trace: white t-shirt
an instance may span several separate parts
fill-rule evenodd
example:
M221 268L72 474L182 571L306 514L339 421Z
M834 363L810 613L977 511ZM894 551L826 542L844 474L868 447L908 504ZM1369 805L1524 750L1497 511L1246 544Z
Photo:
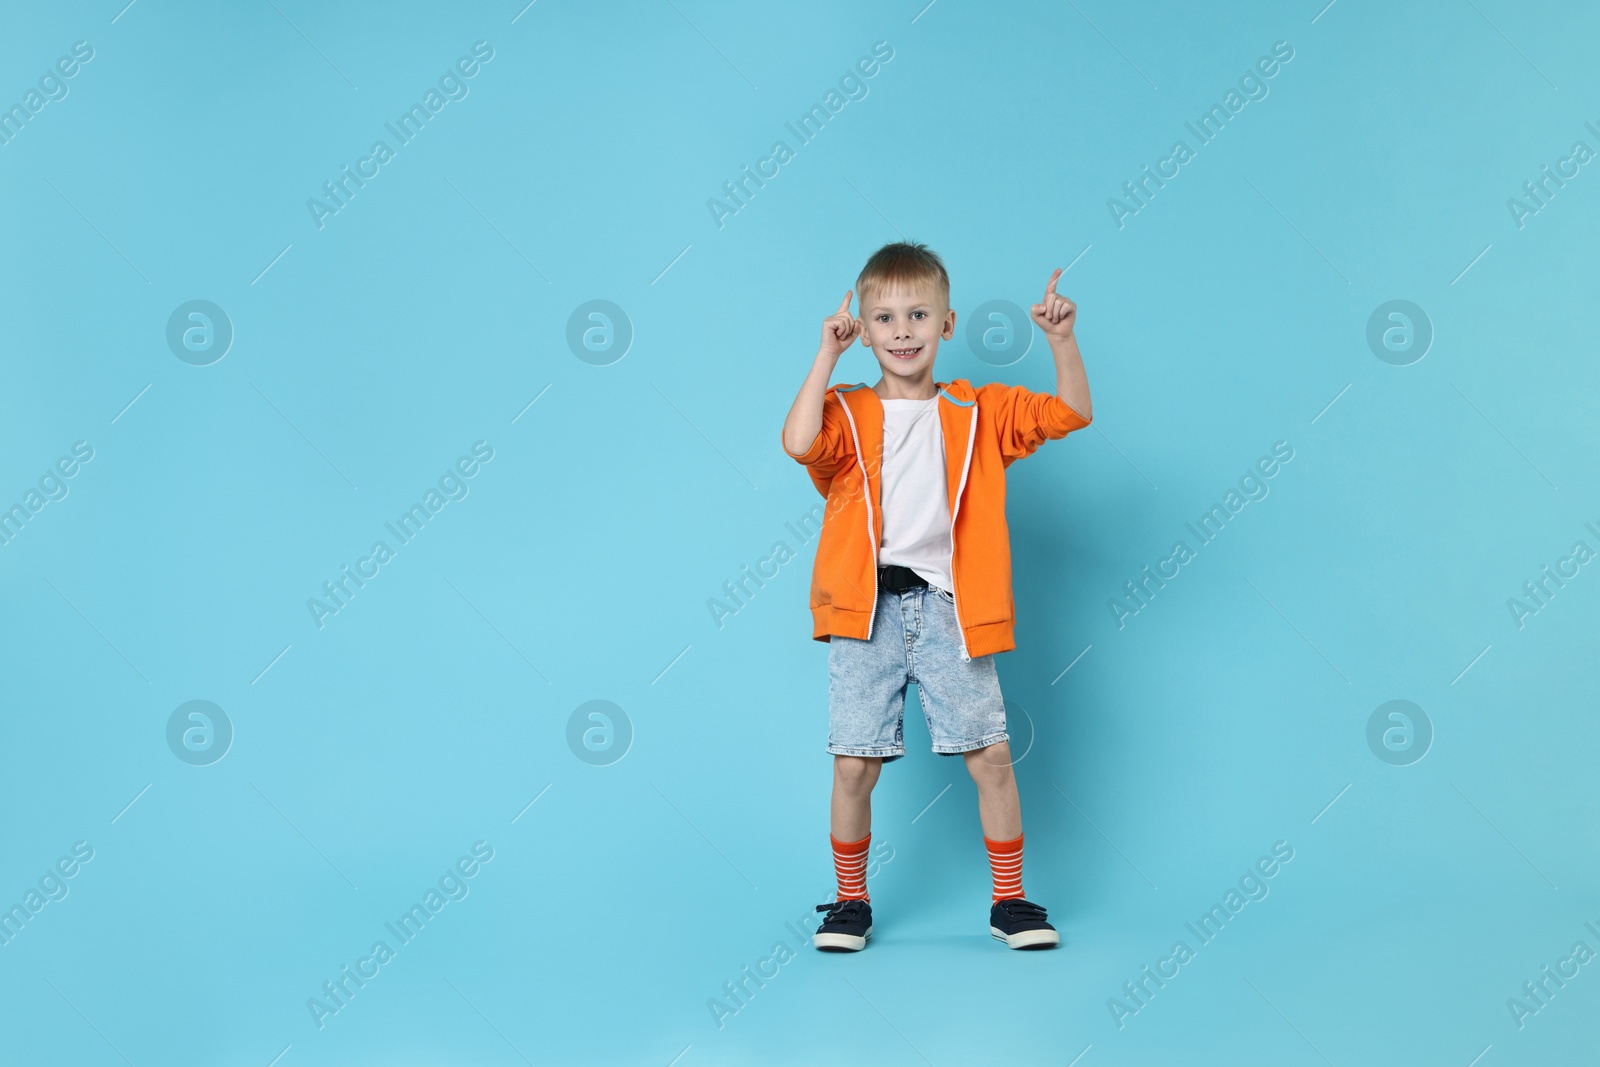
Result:
M937 410L938 396L926 400L884 399L884 447L881 471L883 527L879 566L894 564L910 568L936 588L950 591L951 521L948 498L944 441Z

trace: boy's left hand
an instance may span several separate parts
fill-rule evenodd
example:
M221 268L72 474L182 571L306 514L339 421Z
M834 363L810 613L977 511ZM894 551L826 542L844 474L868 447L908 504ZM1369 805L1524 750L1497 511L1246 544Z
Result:
M1042 304L1034 304L1031 309L1031 317L1051 341L1064 340L1072 337L1075 326L1075 304L1070 300L1056 293L1056 283L1063 271L1058 267L1047 284Z

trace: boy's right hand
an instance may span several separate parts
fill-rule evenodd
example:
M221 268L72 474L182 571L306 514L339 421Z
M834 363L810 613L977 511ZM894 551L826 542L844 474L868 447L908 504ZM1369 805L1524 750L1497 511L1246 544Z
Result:
M849 313L853 290L848 290L837 312L825 319L822 330L820 353L836 361L850 346L861 333L861 322Z

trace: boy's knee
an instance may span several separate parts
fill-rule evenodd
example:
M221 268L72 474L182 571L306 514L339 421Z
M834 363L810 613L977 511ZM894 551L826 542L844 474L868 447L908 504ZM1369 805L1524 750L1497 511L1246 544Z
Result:
M1008 742L1001 741L980 749L970 750L964 754L966 767L974 780L982 783L1003 782L1014 775L1012 760Z
M881 757L863 757L844 755L835 755L834 766L835 782L843 787L851 790L870 789L876 784L883 763Z

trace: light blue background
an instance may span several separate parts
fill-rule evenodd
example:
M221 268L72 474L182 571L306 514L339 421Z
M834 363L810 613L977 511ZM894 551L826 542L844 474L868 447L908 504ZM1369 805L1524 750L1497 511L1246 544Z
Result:
M117 1L8 7L0 43L0 102L10 106L81 39L95 56L0 152L0 505L10 506L81 439L95 455L1 552L5 732L0 903L15 903L78 840L95 856L0 952L7 1063L259 1065L450 1064L1557 1064L1594 1058L1600 964L1590 964L1519 1030L1506 1002L1598 924L1594 704L1600 577L1592 563L1519 629L1506 602L1600 523L1593 304L1600 176L1590 164L1520 229L1505 203L1600 123L1594 8L1505 3L1113 4L719 4L701 0L405 5ZM948 262L958 316L993 298L1031 305L1055 266L1078 310L1096 422L1010 471L1019 648L997 660L1013 720L1027 842L1024 886L1063 931L1060 952L1008 953L987 934L989 887L972 784L957 761L934 758L913 703L907 748L875 793L874 944L859 956L817 954L787 930L830 896L825 645L808 640L811 553L784 528L821 501L778 437L821 327L874 248L901 237L929 242ZM1278 840L1295 850L1270 887L1120 1030L1106 1005ZM319 1031L305 1005L478 840L495 850L468 887ZM1106 205L1279 40L1295 50L1256 100L1120 230ZM305 205L479 40L494 59L321 230ZM1107 604L1280 439L1295 458L1121 630ZM305 605L480 440L495 458L320 630ZM193 298L225 308L236 337L219 363L192 367L166 347L168 315ZM237 735L219 763L191 767L166 746L168 716L193 698L222 706ZM1367 347L1367 318L1392 298L1417 302L1436 332L1424 359L1393 367ZM1367 718L1391 698L1419 704L1436 733L1421 761L1392 767L1367 747ZM568 317L594 298L623 307L636 336L620 361L595 367L568 348ZM785 129L880 40L895 54L812 143L797 148ZM634 734L623 759L594 767L567 744L573 710L599 698L623 708ZM1047 348L998 369L967 348L962 318L936 376L1053 387ZM797 155L720 229L705 204L782 137ZM707 602L782 539L801 552L719 629ZM706 1003L783 939L800 952L719 1029ZM871 354L854 348L836 380L876 381Z

